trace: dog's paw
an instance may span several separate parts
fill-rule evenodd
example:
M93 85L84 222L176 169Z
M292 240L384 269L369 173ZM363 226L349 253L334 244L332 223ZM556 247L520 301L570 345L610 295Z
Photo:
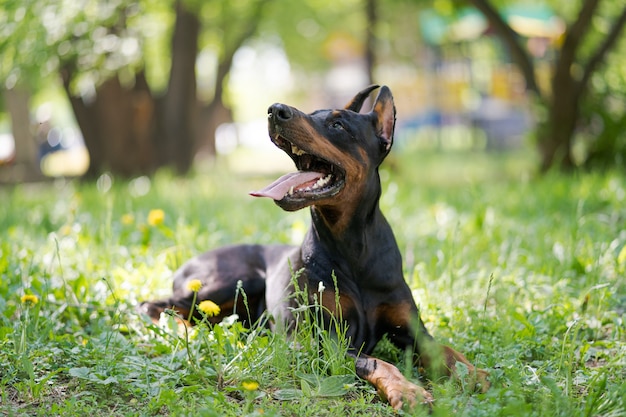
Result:
M479 391L483 393L487 392L490 388L491 384L489 380L489 372L479 368L474 368L473 372L471 372L468 376L469 381L472 385L472 387L475 391Z
M383 361L375 360L375 370L369 379L377 389L378 393L382 399L387 400L394 409L401 409L404 407L413 408L421 404L430 408L434 399L432 395L422 387L408 380L395 366Z
M397 410L404 408L402 407L414 408L419 405L423 405L431 408L434 400L433 396L426 389L403 378L392 380L378 388L378 392L381 397L389 402L392 407Z
M357 374L362 378L370 382L376 389L380 397L388 402L394 409L398 410L406 407L411 409L421 405L431 408L434 400L432 395L422 387L409 381L399 370L396 366L376 358L370 357L365 354L356 358L355 367Z

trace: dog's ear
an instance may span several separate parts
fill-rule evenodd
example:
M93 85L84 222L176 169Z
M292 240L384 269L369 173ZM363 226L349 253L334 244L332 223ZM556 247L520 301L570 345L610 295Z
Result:
M388 153L392 145L396 116L396 112L392 94L390 90L387 86L383 86L380 91L377 97L373 107L372 113L375 119L377 135L381 141L381 146L384 153Z
M346 110L350 110L358 113L361 109L365 100L369 95L372 91L379 87L378 85L371 85L358 93L345 107Z

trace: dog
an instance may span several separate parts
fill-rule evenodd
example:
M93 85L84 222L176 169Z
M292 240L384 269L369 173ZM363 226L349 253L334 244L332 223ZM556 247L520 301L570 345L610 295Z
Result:
M378 169L391 150L396 118L396 110L391 92L387 86L381 87L370 113L360 113L363 103L378 86L374 85L359 92L343 109L319 110L306 114L293 107L277 103L268 108L268 130L272 142L291 157L297 168L296 172L284 175L263 189L252 192L252 196L272 198L282 210L293 211L310 207L311 225L300 246L278 245L236 245L215 249L191 259L174 274L172 297L162 300L143 303L140 309L156 321L166 309L173 309L185 317L189 315L194 297L186 284L193 279L200 279L202 284L195 301L211 300L220 306L220 314L211 320L218 322L235 311L248 311L247 324L253 324L267 311L274 320L270 326L290 326L296 319L292 311L299 306L293 296L296 286L307 288L311 301L317 296L328 316L341 317L347 328L347 336L357 375L371 383L395 410L420 403L432 404L433 397L426 389L406 379L396 366L369 355L384 335L398 348L413 350L415 364L429 370L431 377L442 375L456 376L457 363L463 363L481 390L489 388L488 373L475 367L460 353L435 341L424 326L410 289L404 280L401 255L392 230L378 205L382 190ZM247 307L234 296L240 288L247 294Z

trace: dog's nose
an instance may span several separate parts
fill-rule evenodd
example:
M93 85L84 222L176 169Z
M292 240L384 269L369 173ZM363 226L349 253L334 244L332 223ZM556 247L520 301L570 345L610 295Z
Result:
M292 108L288 106L280 103L275 103L269 107L268 112L268 118L277 121L283 121L281 122L287 121L293 117L293 113Z

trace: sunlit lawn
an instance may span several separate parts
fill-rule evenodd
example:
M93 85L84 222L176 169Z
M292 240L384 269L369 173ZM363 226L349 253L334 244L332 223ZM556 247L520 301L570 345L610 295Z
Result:
M96 184L65 181L0 189L0 415L285 415L292 416L351 415L395 415L370 386L358 380L342 354L319 357L319 350L333 350L333 343L314 337L316 323L307 321L292 341L259 328L248 331L228 322L211 330L200 326L186 335L165 319L160 327L146 322L133 311L137 302L169 293L171 272L192 255L222 244L241 242L299 242L308 224L307 212L284 213L270 201L248 198L247 192L272 180L272 176L255 177L234 162L237 173L232 173L224 160L187 178L176 178L165 173L128 182L102 177ZM623 173L534 176L530 157L502 154L421 152L400 147L381 173L385 189L381 203L404 255L405 272L428 327L436 337L465 353L475 363L490 370L493 388L485 394L474 393L457 380L426 382L436 398L434 415L499 416L622 416L626 414L626 183ZM404 355L384 345L380 352L389 359ZM163 210L163 221L147 221L151 210ZM416 376L415 371L405 364L401 368Z

